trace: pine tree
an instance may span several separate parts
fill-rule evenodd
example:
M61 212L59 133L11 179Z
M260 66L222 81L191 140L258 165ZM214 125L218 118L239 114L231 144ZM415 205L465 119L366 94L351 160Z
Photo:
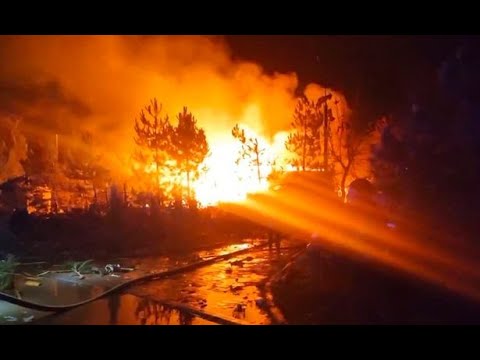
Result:
M315 169L320 167L321 161L320 157L322 148L321 141L321 128L323 123L322 106L320 101L315 102L310 100L305 96L302 96L297 102L293 116L293 120L291 124L292 130L285 144L287 150L293 153L295 157L292 159L291 164L298 169L305 171L308 169Z
M157 191L160 193L162 190L161 176L164 175L168 168L167 163L168 157L168 153L172 151L171 146L172 142L173 130L169 120L168 115L162 115L162 105L158 103L156 99L152 99L150 104L145 107L141 112L139 118L135 120L134 128L135 132L135 141L138 147L134 155L135 160L140 163L141 168L144 169L152 164L155 166L155 182Z
M198 127L195 117L184 107L182 112L178 114L178 122L177 126L173 128L172 141L172 146L169 153L175 161L178 171L186 177L187 185L187 200L192 201L191 183L199 177L201 171L200 167L209 152L209 146L203 129Z

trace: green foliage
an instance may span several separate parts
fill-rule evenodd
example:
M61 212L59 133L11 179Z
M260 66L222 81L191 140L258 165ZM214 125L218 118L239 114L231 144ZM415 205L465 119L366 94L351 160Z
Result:
M92 266L91 264L93 261L93 259L90 259L85 261L79 262L72 262L70 265L71 269L75 272L81 273L82 272L84 273L89 272L92 270Z
M66 262L62 267L61 265L61 270L65 270L73 272L79 276L81 278L85 277L82 275L85 274L94 272L94 268L92 265L93 259L88 259L90 260L82 261L70 261Z
M9 254L5 259L0 261L0 290L6 290L12 288L13 284L14 274L16 269L19 264L13 255Z

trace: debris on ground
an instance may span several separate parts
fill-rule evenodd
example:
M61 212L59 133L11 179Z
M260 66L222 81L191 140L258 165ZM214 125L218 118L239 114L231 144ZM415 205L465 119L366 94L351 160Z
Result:
M245 287L242 285L231 285L230 288L233 292L239 291L243 289Z
M33 287L37 287L41 286L42 283L40 281L32 280L27 280L26 282L25 280L25 285L28 286Z
M85 278L84 274L88 273L92 273L92 267L91 263L93 262L93 259L91 259L81 262L74 262L68 263L69 269L75 273L77 275L78 275L79 279L83 279Z
M244 304L240 303L236 305L233 311L233 316L236 318L245 318L246 307Z
M261 298L259 298L255 300L255 304L260 308L263 309L267 307L267 303L265 299Z
M103 276L105 275L105 271L100 268L93 266L92 269L92 273Z
M9 322L12 322L17 321L17 318L13 316L4 316L4 319Z
M230 263L232 266L236 266L243 267L243 262L245 261L241 260L238 260L234 261L230 262Z
M30 322L34 319L34 315L29 315L31 316L24 317L23 320L25 322Z
M117 264L108 264L105 266L105 270L106 274L111 274L115 272L115 270L119 268L121 266Z

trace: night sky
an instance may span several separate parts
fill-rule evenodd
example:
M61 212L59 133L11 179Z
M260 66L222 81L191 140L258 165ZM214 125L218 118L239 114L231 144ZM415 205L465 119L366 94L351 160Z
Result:
M364 115L371 118L386 113L393 112L416 97L425 96L435 80L437 71L442 61L453 52L455 48L466 37L454 36L340 36L260 35L238 36L227 36L227 40L235 56L260 63L269 72L277 71L282 72L295 71L299 77L301 88L310 82L315 82L335 88L343 92L351 104Z

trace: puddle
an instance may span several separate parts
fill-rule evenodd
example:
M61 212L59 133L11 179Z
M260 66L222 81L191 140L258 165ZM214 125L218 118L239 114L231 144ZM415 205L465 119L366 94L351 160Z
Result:
M76 308L70 311L43 319L34 323L45 325L153 325L213 325L215 324L203 319L162 305L147 299L128 294L122 294L113 296L93 302L84 306Z
M124 294L111 296L41 321L42 324L156 324L160 325L175 324L213 324L212 322L160 305L160 300L183 304L204 312L235 321L237 319L249 324L270 324L270 318L263 308L265 302L262 298L261 286L270 275L279 270L292 254L294 250L287 249L279 253L275 251L261 251L245 254L203 267L191 272L160 280L139 285L126 289ZM195 258L207 258L240 250L252 245L243 243L208 251L201 251L194 254ZM70 297L84 298L87 291L91 294L100 292L105 288L105 284L93 283L89 286L69 286ZM158 263L158 259L149 258L145 259L128 259L146 271L151 266ZM189 260L163 260L165 264L173 264Z
M184 266L190 263L221 254L225 254L247 248L252 244L241 243L225 246L214 250L206 251L205 250L182 256L170 257L152 257L121 259L112 260L111 263L118 263L125 267L131 267L137 270L116 276L101 276L93 274L86 274L84 279L79 279L78 276L72 273L50 273L46 275L39 280L41 286L28 286L26 278L22 277L15 278L15 287L20 293L23 299L37 303L54 306L69 305L79 303L101 294L113 287L126 281L151 273L165 271L172 268ZM98 267L103 267L108 263L94 263ZM34 271L29 272L33 274L43 272L38 270Z
M261 308L264 303L260 289L263 282L282 265L291 254L288 250L281 253L265 251L251 254L246 254L199 269L192 272L166 279L134 287L127 291L132 294L153 299L162 299L176 302L180 302L212 314L230 319L235 318L239 319L250 324L270 324L270 319L267 313Z

